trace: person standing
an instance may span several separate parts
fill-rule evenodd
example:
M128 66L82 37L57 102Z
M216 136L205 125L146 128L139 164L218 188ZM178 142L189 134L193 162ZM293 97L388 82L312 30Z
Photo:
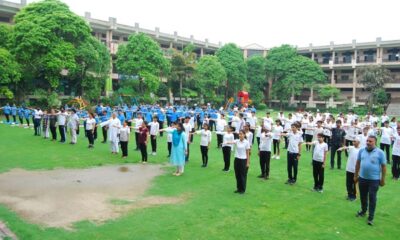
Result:
M259 157L261 173L262 174L258 176L260 178L269 179L270 167L271 151L272 139L272 135L264 126L261 130L260 138L259 151L258 153Z
M393 179L397 181L399 179L400 175L400 127L399 125L396 129L396 131L394 134L394 140L392 152L392 161L393 159L392 166L392 175Z
M136 149L134 150L138 151L139 149L139 136L140 132L139 129L142 125L143 121L142 115L143 114L139 113L138 112L137 117L135 120L135 135Z
M72 145L77 143L77 133L79 126L79 118L77 114L75 109L71 109L72 113L70 117L70 119L68 123L69 131L70 129L71 140L70 144L72 144Z
M38 109L34 109L34 115L33 113L34 123L34 128L35 132L34 134L35 136L39 136L41 135L41 131L40 126L41 120L43 113L40 108L36 108Z
M334 169L335 161L335 157L336 151L337 153L337 168L341 170L341 151L337 151L341 147L345 146L345 137L346 133L345 132L341 127L342 123L341 120L337 120L336 123L336 128L332 128L331 143L331 156L330 161L331 165L331 169Z
M386 160L384 152L376 147L377 138L374 136L369 136L367 140L367 147L360 150L357 158L356 169L354 179L355 182L358 182L359 186L361 203L361 210L357 212L356 217L365 217L367 210L369 210L368 225L373 225L375 211L377 199L377 193L380 186L385 186L386 166Z
M139 137L138 141L139 145L139 148L141 152L142 159L142 163L147 163L148 157L147 151L148 135L149 135L148 133L147 122L143 120L141 128L140 126L139 129Z
M227 128L227 132L224 132L223 135L222 149L224 162L224 167L221 171L228 172L230 168L231 154L233 144L229 144L228 142L232 142L234 141L233 128L232 126L226 126Z
M157 150L157 136L159 132L159 124L158 119L157 117L153 117L153 120L150 124L149 122L150 132L151 143L152 151L152 155L154 155L155 157Z
M303 142L303 138L302 134L299 130L300 126L296 123L293 123L291 127L291 132L287 133L288 138L289 142L287 154L287 164L288 180L284 183L292 185L295 184L297 180L298 166L298 161L300 160L301 154L301 145Z
M56 141L57 139L57 114L56 114L54 109L51 109L49 116L49 126L52 137L52 141Z
M245 133L242 129L239 133L239 139L235 140L234 141L233 143L235 147L235 160L234 165L236 181L236 185L237 189L234 193L244 194L246 190L247 177L248 169L250 165L250 154L249 156L250 148L250 144L248 140L246 140L246 135Z
M221 148L223 141L224 131L225 127L226 129L227 123L225 119L225 116L222 112L220 115L220 118L216 120L216 126L217 144L217 148Z
M122 158L127 158L128 154L128 144L130 136L130 128L128 125L128 121L124 121L123 125L120 129L120 142L122 153Z
M175 166L176 166L176 171L172 174L176 176L180 176L182 175L184 171L185 159L185 154L187 154L187 137L185 132L184 131L183 124L181 123L177 123L176 125L176 129L173 128L163 129L159 131L166 131L167 133L172 134L172 149L170 159L170 163Z
M207 129L209 128L208 124L204 123L203 125L203 129L201 130L196 132L196 134L201 134L200 147L202 158L202 167L207 167L208 163L208 150L211 143L211 132Z
M9 104L8 102L4 107L0 108L3 109L3 112L6 118L6 123L9 124L10 122L11 108Z
M193 135L191 133L193 132L194 128L194 127L190 122L191 117L187 116L184 121L183 126L188 142L187 141L187 146L186 151L187 149L187 154L185 156L186 160L184 161L188 162L189 161L190 149L190 145L193 139ZM172 140L171 141L172 143Z
M274 156L273 154L272 159L280 159L280 142L281 136L283 132L283 128L281 125L281 119L280 121L279 119L275 121L276 125L272 127L272 132L273 146L273 150Z
M103 141L100 143L106 143L107 141L107 134L108 126L106 125L101 128L102 130ZM103 112L100 118L101 123L104 122L108 121L109 117L108 115L107 117L107 111L103 111Z
M356 199L356 185L354 181L354 177L356 165L358 154L361 148L360 142L360 138L358 135L353 142L353 146L343 147L338 149L338 151L343 151L341 150L347 149L349 153L346 168L346 179L347 197L346 199L350 201L355 201Z
M90 118L86 119L85 129L87 138L89 143L88 148L94 148L94 133L96 125L96 120L94 119L94 115L93 113L89 113L89 117Z
M65 136L66 130L65 126L66 126L68 114L63 107L62 107L57 115L58 116L57 123L58 121L58 126L61 139L60 140L61 143L65 143L66 139Z
M389 121L386 121L382 124L384 125L381 129L381 130L380 149L386 152L386 156L387 164L390 164L390 147L391 145L394 132L392 128L390 127L389 126Z
M103 122L99 125L102 127L107 126L108 128L108 139L110 143L111 147L111 153L114 154L118 154L119 150L119 145L118 147L119 140L118 135L121 124L120 120L117 118L115 113L113 113L111 117L108 121Z
M11 107L11 114L13 118L13 120L12 124L16 124L17 106L16 108L15 102Z
M313 191L318 191L316 192L322 193L323 191L324 177L324 172L326 157L328 151L328 147L327 143L324 142L324 136L322 133L318 133L317 136L317 141L309 142L305 143L314 146L313 155L313 159L312 163L313 167L313 172L314 184Z

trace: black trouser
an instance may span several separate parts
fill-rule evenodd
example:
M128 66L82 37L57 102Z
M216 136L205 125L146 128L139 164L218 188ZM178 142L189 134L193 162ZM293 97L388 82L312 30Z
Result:
M332 145L331 148L331 158L330 160L331 164L331 168L334 168L335 158L336 151L337 153L337 165L338 169L342 168L341 167L341 151L339 151L337 152L337 148L338 149L341 147L337 145Z
M94 140L98 139L97 138L97 126L95 126L94 129L94 134L93 132Z
M139 137L140 133L136 132L135 133L135 138L136 146L136 150L139 150Z
M38 136L41 134L40 123L41 119L34 119L34 128L35 134L33 135Z
M29 118L25 118L27 123L28 127L30 126L30 122Z
M209 125L210 129L208 130L213 131L215 125L215 121L214 120L210 120L209 123Z
M171 154L172 144L172 142L168 142L167 144L168 152L168 156L172 155Z
M143 162L147 162L147 145L144 143L139 143L139 148L141 152L142 160Z
M329 150L331 147L330 138L331 137L324 135L324 142L327 143L328 147Z
M122 152L122 157L127 157L128 155L128 141L120 141L121 148Z
M92 130L86 130L86 135L88 139L90 147L91 146L95 145L94 144L94 134Z
M156 137L158 136L152 135L149 137L151 138L151 142L152 152L156 153L157 149L157 139Z
M185 157L185 161L188 162L189 161L190 149L190 145L191 144L187 143L187 153ZM193 137L193 136L194 135L190 136Z
M306 134L305 137L305 141L308 142L312 142L313 136L314 135ZM311 145L308 145L307 143L306 147L306 151L310 151L311 149Z
M222 144L223 140L223 135L221 134L217 134L217 147L220 148Z
M23 117L19 117L19 122L22 126L23 122Z
M5 116L8 124L9 120L10 121L9 117L10 115L9 114L5 114Z
M208 146L200 146L201 153L202 157L202 161L204 166L207 166L208 162Z
M287 164L288 180L295 182L297 181L298 163L297 156L298 158L298 153L287 152Z
M348 198L355 199L356 199L356 185L354 181L354 173L347 171L346 174L346 185L348 196Z
M257 142L258 146L259 149L260 141L260 137L256 137Z
M235 140L239 139L239 133L234 132L233 135L234 133L234 138Z
M231 151L231 147L229 146L226 146L222 147L223 156L224 160L224 170L229 170L230 166Z
M306 137L305 130L307 129L302 129L302 133L303 141L306 141Z
M399 178L400 176L400 156L393 155L392 157L393 161L392 166L392 176L395 178Z
M13 119L14 124L16 121L16 115L12 115Z
M376 206L377 198L377 194L379 187L380 180L370 180L364 179L360 177L359 180L359 184L360 196L362 212L366 213L368 208L369 210L369 220L373 220ZM369 204L369 209L368 207Z
M284 136L285 145L285 149L289 148L288 147L289 142L289 138L286 136Z
M281 141L277 139L273 139L273 151L274 155L280 154L279 146L280 142Z
M107 140L107 126L106 126L102 127L103 142L106 142Z
M269 177L270 168L270 164L271 152L269 151L262 151L258 152L260 153L259 157L261 172L262 177Z
M65 136L65 131L66 133L65 127L64 125L60 125L58 126L61 139L61 140L59 141L64 142L66 141Z
M162 129L163 129L163 125L164 121L158 121L159 123L159 128ZM159 133L162 138L163 135L163 131L159 131L161 132Z
M253 136L252 142L251 146L252 145L254 144L255 134L255 129L250 129L250 133L251 131Z
M243 159L235 158L234 165L235 174L237 185L237 191L242 192L244 193L246 190L247 174L248 170L247 165L247 159Z
M380 148L381 150L386 152L385 156L386 155L387 164L390 164L390 144L388 144L380 143Z
M55 140L57 139L57 135L56 126L50 126L51 136L52 134L52 139Z
M314 189L318 189L322 190L323 189L324 179L324 173L323 162L321 162L313 160L313 171L314 185Z
M346 147L351 146L353 145L353 144L352 140L347 140L346 138L345 142L345 146L348 146ZM348 152L349 151L345 150L345 156L348 157Z

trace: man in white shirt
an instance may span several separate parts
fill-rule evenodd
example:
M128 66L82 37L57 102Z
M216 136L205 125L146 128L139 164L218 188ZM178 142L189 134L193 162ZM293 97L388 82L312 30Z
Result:
M75 109L72 109L72 114L70 118L70 121L68 122L70 131L71 139L70 145L71 144L76 144L77 142L77 131L79 127L79 118L77 114Z
M142 125L143 121L143 118L141 113L139 113L138 112L137 117L135 120L135 135L136 149L134 150L139 151L139 137L140 133L139 129Z
M187 153L185 157L185 161L187 162L189 161L190 145L193 139L193 135L192 134L194 127L195 126L191 124L191 119L188 115L187 118L186 116L183 124L184 130L184 131L187 137Z
M386 151L386 156L387 164L390 164L390 148L393 136L393 130L390 126L389 128L389 121L385 121L384 124L384 125L381 129L381 134L382 134L381 138L380 145L381 150Z
M288 135L289 141L287 156L287 160L288 162L287 167L288 175L288 179L285 183L291 185L295 184L297 180L298 164L301 154L301 144L303 143L303 139L302 135L299 131L300 126L298 126L295 122L291 127L291 132L283 135Z
M350 201L355 201L356 199L356 185L354 181L354 177L356 164L358 155L361 148L360 145L360 137L357 136L353 142L353 146L343 147L338 149L338 151L343 151L341 150L347 149L349 153L348 159L346 167L346 184L347 192L348 194L346 199Z
M316 191L322 193L323 191L324 175L324 171L326 159L326 156L328 151L328 147L327 143L324 142L324 136L322 133L318 133L317 136L317 140L312 142L307 142L306 144L315 146L314 147L312 160L313 170L314 184L313 191Z
M272 129L272 126L273 120L270 116L270 112L267 112L266 115L267 116L263 118L263 126L269 131L273 130Z
M217 148L221 148L223 140L223 137L224 131L227 125L227 123L225 119L225 115L222 113L221 113L219 118L216 121L216 126L217 144Z
M39 108L32 110L35 112L33 113L34 119L34 128L35 132L34 135L36 136L40 136L41 132L41 130L40 126L41 120L43 113L40 108Z
M150 129L150 134L152 150L152 155L156 155L157 149L157 136L159 132L159 124L158 119L157 117L153 117L153 122L149 123Z
M66 140L65 135L66 130L65 128L67 120L68 114L65 110L64 108L59 109L62 110L57 114L58 120L57 118L59 130L61 138L60 142L63 143L65 143Z

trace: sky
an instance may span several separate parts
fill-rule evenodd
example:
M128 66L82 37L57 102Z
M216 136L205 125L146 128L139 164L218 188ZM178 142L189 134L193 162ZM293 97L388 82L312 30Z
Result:
M207 38L212 43L226 43L233 42L243 47L250 44L256 43L264 47L269 48L283 44L289 44L300 47L307 47L311 42L314 46L321 45L329 45L332 40L336 44L351 43L354 38L359 42L368 42L375 41L378 36L385 40L400 40L400 32L397 27L400 8L400 0L260 0L154 0L61 0L69 5L71 10L79 15L83 16L85 12L91 12L93 18L106 20L110 17L116 17L118 23L132 25L139 23L141 28L154 29L159 26L161 32L173 34L176 30L180 36L189 37L193 35L195 39L203 40ZM28 0L29 3L37 0Z

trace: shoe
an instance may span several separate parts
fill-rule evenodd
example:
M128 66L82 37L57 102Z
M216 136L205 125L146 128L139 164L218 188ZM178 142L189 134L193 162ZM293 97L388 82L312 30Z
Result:
M237 192L242 195L245 193L244 191L242 192Z
M290 183L290 185L294 185L296 182L296 180L292 180Z
M373 226L373 219L368 219L367 223L369 226Z
M356 201L356 198L351 198L348 200L352 202Z
M265 176L264 175L260 175L256 178L265 178Z
M318 191L317 188L313 187L313 188L310 190L314 192Z
M234 193L239 193L239 190L235 190Z
M323 189L318 189L317 192L319 193L323 193Z
M366 213L362 211L358 211L356 215L356 217L365 217Z
M226 172L229 172L231 170L227 169L222 171Z
M280 158L280 156L277 156L276 159L279 160Z
M265 178L263 179L268 180L269 178L269 176L265 176Z
M289 179L284 183L287 184L291 184L292 182L293 181Z

